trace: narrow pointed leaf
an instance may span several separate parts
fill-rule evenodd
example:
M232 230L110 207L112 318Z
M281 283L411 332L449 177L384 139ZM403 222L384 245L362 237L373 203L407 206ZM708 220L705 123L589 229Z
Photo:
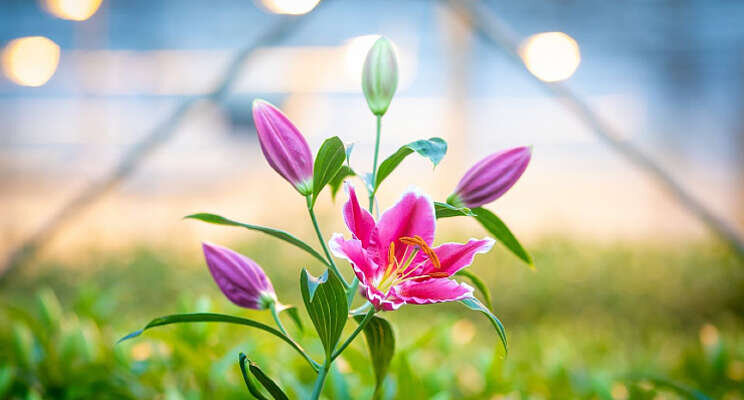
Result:
M350 156L355 145L356 144L352 143L347 146L345 153L346 158L347 166L350 166Z
M474 218L489 232L498 240L503 244L515 255L529 265L533 267L533 261L531 257L502 220L492 212L484 208L479 207L471 210L476 214Z
M329 183L330 186L332 199L334 199L343 182L345 178L357 175L348 165L343 165L339 171Z
M314 205L317 198L322 190L337 174L341 168L346 157L345 148L342 141L335 136L324 141L319 150L314 163L313 172L313 189L312 204Z
M377 171L376 180L374 183L374 192L376 192L383 180L387 178L407 156L415 152L429 159L436 166L442 159L446 153L447 149L447 144L443 139L434 137L427 140L419 140L403 146L381 163Z
M434 202L436 217L437 219L453 217L460 216L476 216L469 208L465 207L456 207L446 203Z
M274 400L289 400L289 399L279 386L260 369L257 364L249 360L248 359L249 370L259 383L267 390Z
M153 319L143 328L127 335L118 341L118 343L131 339L140 335L146 330L161 326L179 323L218 322L242 325L262 330L279 338L288 344L307 360L316 371L317 365L306 353L299 344L278 330L260 322L245 318L237 317L229 315L212 313L190 313L188 314L177 314L165 316Z
M268 400L268 398L263 395L258 387L256 382L254 382L254 378L248 375L245 365L249 361L244 353L239 353L239 364L244 381L249 391L254 398L258 400Z
M480 301L474 297L470 297L459 301L470 309L476 311L483 313L490 321L496 330L504 348L505 352L509 353L508 352L508 347L506 334L503 325L497 317L484 305Z
M304 332L304 325L300 317L298 308L296 306L286 305L281 305L283 306L279 309L279 313L283 312L287 312L287 313L299 330L300 332Z
M380 398L382 391L382 385L390 366L395 350L395 337L390 323L385 319L375 316L367 324L363 330L366 340L375 376L375 393L373 398ZM361 315L353 317L359 324L366 316Z
M459 276L463 276L469 279L473 284L482 294L486 305L489 309L493 309L491 299L491 295L490 291L484 281L479 277L473 273L465 269L458 271L455 275Z
M330 357L340 337L347 319L348 310L347 295L342 284L336 275L331 273L327 270L320 278L313 278L304 268L301 274L301 291L305 305L322 343L326 353L326 357Z
M188 219L194 219L213 224L241 227L251 230L262 232L287 242L307 252L327 266L328 264L324 257L321 255L309 245L293 235L285 231L277 229L238 222L215 214L205 213L198 213L184 217Z

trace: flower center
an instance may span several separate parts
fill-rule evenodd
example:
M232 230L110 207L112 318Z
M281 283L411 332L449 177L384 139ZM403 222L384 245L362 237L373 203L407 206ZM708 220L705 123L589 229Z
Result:
M399 261L395 256L395 242L390 242L388 262L385 272L377 285L377 289L383 293L387 294L392 287L409 280L432 277L439 278L448 276L447 272L436 271L442 267L437 255L420 236L416 235L413 237L402 237L398 240L406 246L402 259ZM420 268L426 261L430 261L436 270L424 275L414 275L414 272ZM413 262L420 251L425 255L425 259L414 264Z

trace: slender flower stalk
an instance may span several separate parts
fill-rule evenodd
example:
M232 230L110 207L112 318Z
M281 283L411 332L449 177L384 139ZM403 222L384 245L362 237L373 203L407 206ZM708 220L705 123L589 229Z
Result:
M364 318L359 324L353 333L349 337L333 354L331 358L331 361L335 360L348 346L364 328L373 317L377 310L373 308L366 313Z
M330 361L328 361L323 365L321 366L315 381L312 394L311 395L311 400L315 400L319 399L323 386L331 365Z
M253 105L253 115L260 145L263 153L270 166L285 179L293 185L302 195L306 196L312 192L313 158L306 140L295 126L278 108L263 100L254 100Z
M377 114L376 119L376 137L372 172L371 185L376 185L377 169L381 132L381 122L382 116ZM369 212L372 213L374 208L375 192L376 191L372 190L369 195Z
M279 316L279 311L277 308L277 302L272 302L269 307L273 318L276 324L279 329L284 335L289 337L290 336L283 325Z
M501 151L490 155L481 160L468 170L456 187L453 193L448 197L447 202L453 206L475 208L494 201L499 198L513 186L526 170L531 158L531 147L518 147Z
M322 247L331 269L334 274L336 274L344 286L347 290L350 286L345 279L338 269L332 256L326 244L325 240L323 236L316 218L312 204L312 200L311 196L307 196L307 208L317 236Z

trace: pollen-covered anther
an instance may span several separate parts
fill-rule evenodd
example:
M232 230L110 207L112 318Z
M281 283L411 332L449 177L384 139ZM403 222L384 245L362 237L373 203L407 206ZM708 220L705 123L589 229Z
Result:
M410 246L414 246L424 252L429 259L432 263L435 269L441 269L441 264L439 259L435 252L429 246L418 234L413 237L402 237L399 239L401 242Z

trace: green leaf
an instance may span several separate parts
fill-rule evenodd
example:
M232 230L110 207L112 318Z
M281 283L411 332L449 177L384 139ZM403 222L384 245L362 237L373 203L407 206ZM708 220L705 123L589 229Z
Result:
M496 329L503 346L506 353L508 353L508 347L506 334L503 325L497 317L484 305L480 301L474 297L470 297L459 301L471 310L478 311L484 314L490 321L494 327Z
M431 160L435 167L439 163L446 153L447 149L447 144L443 139L434 137L427 140L419 140L408 144L401 147L393 154L383 161L379 166L374 184L374 192L376 192L383 180L387 178L407 156L413 153L414 151Z
M347 166L350 166L350 156L355 145L356 144L352 143L346 148L345 154L346 158Z
M434 202L436 217L437 219L453 217L460 216L476 216L469 208L465 207L456 207L446 203Z
M490 211L481 207L479 207L472 210L476 214L474 218L489 232L498 240L503 244L514 254L529 265L533 267L533 261L531 257L519 242L502 220Z
M459 276L463 276L469 279L473 284L482 294L484 298L486 304L489 309L493 309L491 299L491 295L490 291L484 281L479 277L473 273L464 269L459 271L455 275Z
M120 339L118 343L137 337L147 330L156 327L179 323L212 322L219 322L243 325L262 330L279 338L288 344L303 356L317 372L317 365L306 353L299 344L278 330L259 322L249 319L228 315L212 313L189 313L187 314L177 314L165 316L153 319L143 328L137 331L131 333Z
M347 319L348 307L346 292L338 277L327 270L320 278L314 278L304 268L301 274L301 291L306 308L317 331L326 353L326 357L330 358L343 330Z
M313 186L312 205L314 205L317 198L322 190L337 174L343 163L346 158L345 148L342 142L336 135L324 141L319 150L314 163L313 172Z
M189 219L194 219L213 224L241 227L248 229L262 232L287 242L307 252L319 260L328 267L328 263L322 255L321 255L309 245L293 235L285 231L277 229L243 223L226 218L215 214L205 213L198 213L183 217Z
M244 381L249 391L256 399L261 400L268 400L268 398L263 395L252 377L248 375L245 365L246 361L250 362L247 358L245 354L241 352L239 355L239 364Z
M378 399L382 392L382 385L391 363L395 349L395 337L390 323L386 320L380 317L374 316L363 329L368 347L373 368L375 375L375 394L373 398ZM365 316L359 315L354 317L357 323L361 323Z
M331 193L332 199L334 199L344 180L346 178L350 176L356 176L356 174L348 165L343 165L339 171L329 183L331 189Z
M257 364L247 359L241 352L240 357L241 368L245 378L245 361L248 361L249 368L248 368L251 373L262 386L267 390L274 400L290 400L287 396L275 382L270 378L259 368Z

